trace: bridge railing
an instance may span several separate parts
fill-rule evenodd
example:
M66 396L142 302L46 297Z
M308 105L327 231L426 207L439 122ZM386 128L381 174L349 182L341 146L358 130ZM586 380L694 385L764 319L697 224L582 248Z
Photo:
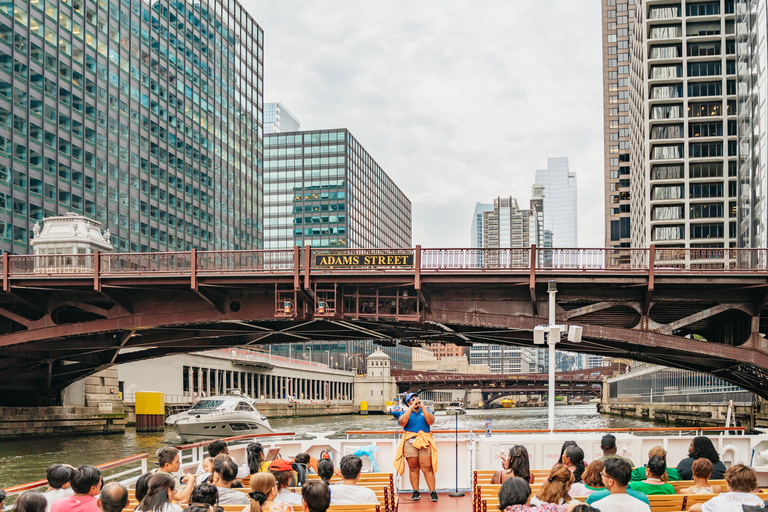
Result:
M197 252L197 272L202 273L227 273L250 272L281 273L292 273L294 269L294 250L253 250L231 251L203 251ZM304 266L299 262L300 267Z
M177 274L191 271L191 252L157 252L155 253L108 253L99 255L99 264L100 274L121 274L125 275L148 274L152 275L163 274Z

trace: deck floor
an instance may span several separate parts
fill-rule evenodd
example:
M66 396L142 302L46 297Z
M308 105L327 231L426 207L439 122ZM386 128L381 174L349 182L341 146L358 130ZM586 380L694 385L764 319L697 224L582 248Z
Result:
M398 510L404 512L438 512L467 512L472 510L472 498L471 491L464 491L465 496L461 497L450 497L447 492L438 492L439 501L432 503L428 492L422 492L420 500L416 501L411 501L411 491L398 493Z

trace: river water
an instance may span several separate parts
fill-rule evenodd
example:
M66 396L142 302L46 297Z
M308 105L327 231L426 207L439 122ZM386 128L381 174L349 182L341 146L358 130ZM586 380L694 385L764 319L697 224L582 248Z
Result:
M15 485L45 478L45 470L51 463L67 463L76 467L81 464L99 464L141 453L150 453L150 461L154 460L153 454L158 448L168 445L178 445L184 443L170 430L154 433L137 433L134 428L128 428L124 434L76 437L31 438L0 442L0 489ZM382 415L359 416L355 415L271 419L270 423L276 432L293 432L300 434L322 431L343 433L347 430L394 430L397 423L388 416ZM548 412L546 408L517 408L510 409L472 410L458 418L459 429L485 429L486 419L492 419L492 429L548 429ZM556 429L632 428L663 426L654 422L597 414L595 405L576 405L556 407ZM454 429L455 417L438 411L433 429Z

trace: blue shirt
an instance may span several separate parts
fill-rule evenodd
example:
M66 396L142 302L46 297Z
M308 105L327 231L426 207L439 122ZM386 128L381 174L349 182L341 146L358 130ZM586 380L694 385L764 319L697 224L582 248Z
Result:
M416 432L423 431L429 434L430 430L430 426L427 422L424 416L423 410L421 407L417 413L412 411L408 420L407 424L403 427L405 431L418 433Z
M587 497L586 503L591 504L597 501L610 495L610 491L604 490L593 493ZM650 506L650 503L647 497L644 493L636 491L630 488L627 488L627 494L637 499L642 501Z

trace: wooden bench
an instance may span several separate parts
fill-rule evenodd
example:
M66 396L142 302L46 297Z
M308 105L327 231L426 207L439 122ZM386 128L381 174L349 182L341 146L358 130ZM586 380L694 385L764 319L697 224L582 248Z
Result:
M678 493L681 489L691 487L696 483L692 480L684 480L680 481L672 481L668 482L674 487L676 493ZM708 483L713 486L718 485L722 487L723 491L727 490L726 489L726 484L725 480L709 480Z
M365 504L343 505L332 505L327 509L327 512L380 512L380 506L376 504ZM303 512L303 507L300 505L293 505L293 512Z

